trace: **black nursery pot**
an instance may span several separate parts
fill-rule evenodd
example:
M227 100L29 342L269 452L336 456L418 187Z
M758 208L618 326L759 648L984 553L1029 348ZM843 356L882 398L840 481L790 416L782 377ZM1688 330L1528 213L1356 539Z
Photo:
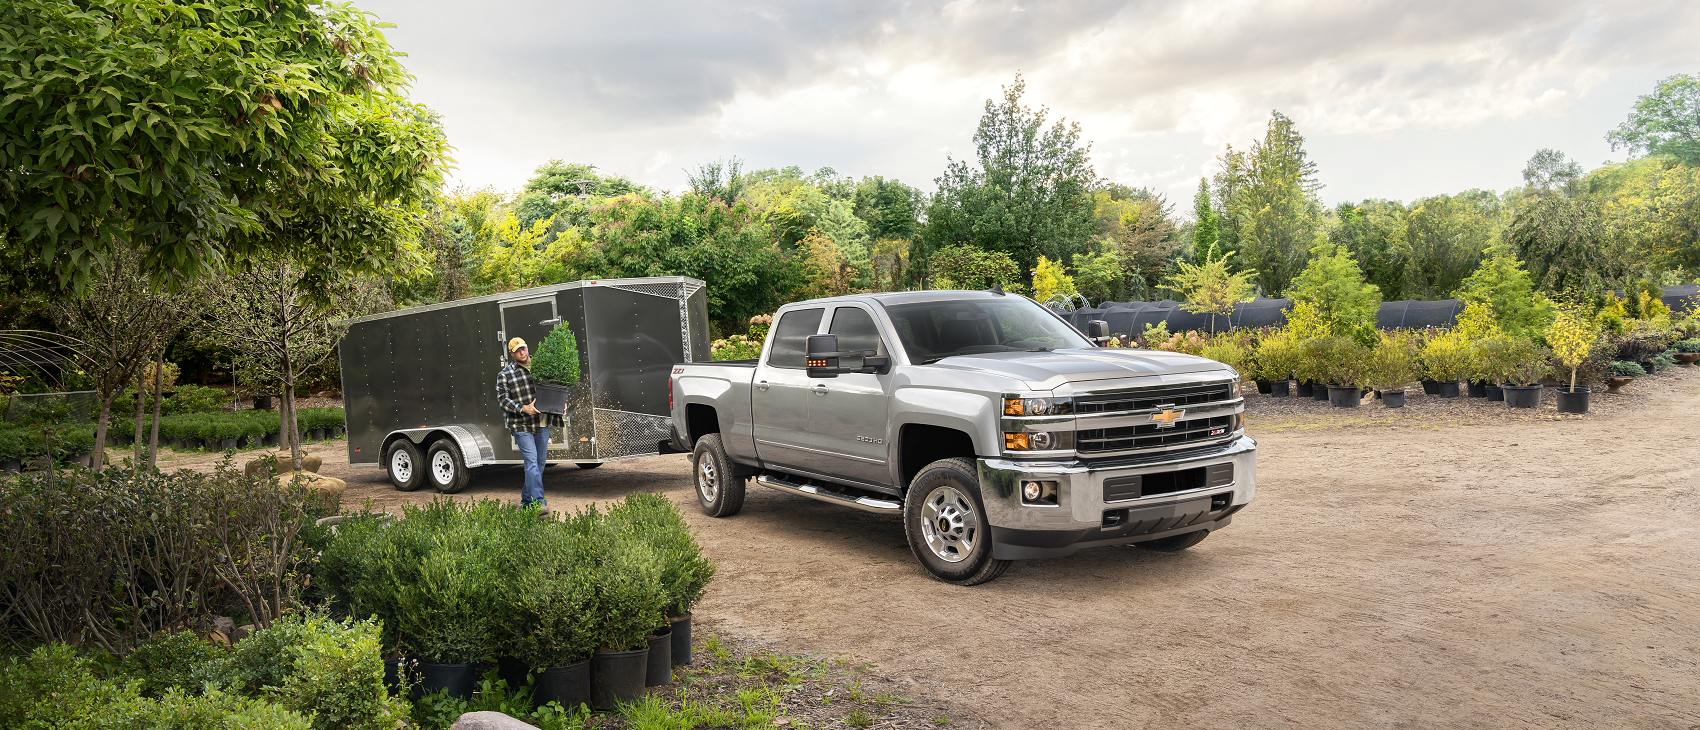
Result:
M1487 384L1483 382L1469 381L1468 386L1468 397L1475 398L1485 398L1488 396L1487 389Z
M645 687L663 686L671 682L673 662L671 656L672 642L671 627L648 638L648 654L645 681Z
M692 652L691 614L687 613L683 617L671 618L671 660L673 665L678 666L691 664L693 659Z
M1297 397L1304 398L1308 398L1313 397L1313 385L1308 381L1301 380L1297 382L1296 393Z
M470 699L475 688L480 666L476 663L456 664L441 664L421 662L417 665L420 677L416 692L419 696L428 695L446 689L451 697L462 699Z
M546 383L539 383L535 385L536 409L544 413L556 415L564 415L570 387Z
M1421 383L1423 390L1426 395L1440 395L1441 389L1441 382L1432 380L1422 380Z
M1529 409L1538 408L1543 387L1537 384L1529 386L1503 386L1505 401L1509 407Z
M1455 398L1459 397L1459 383L1455 382L1442 382L1438 384L1439 390L1438 395L1443 398Z
M631 702L643 697L647 672L647 662L650 651L648 647L630 651L597 651L591 661L591 685L592 707L602 710L617 710L619 702Z
M1380 398L1385 407L1390 408L1401 408L1405 406L1406 392L1402 389L1395 391L1391 390L1383 391L1379 391Z
M1312 385L1312 391L1314 400L1323 401L1330 400L1329 391L1330 386L1318 383Z
M1272 382L1267 380L1257 380L1256 382L1258 393L1267 395L1271 393L1272 389Z
M508 688L512 690L525 685L526 676L531 672L531 667L522 660L517 658L504 656L497 659L496 666L499 679L506 681Z
M1290 387L1290 381L1284 380L1272 381L1270 395L1277 398L1284 398L1291 396Z
M589 704L592 700L590 669L592 660L588 659L567 665L547 668L536 675L533 696L535 702L540 708L551 702L558 702L562 708L574 708L581 704Z
M1332 407L1343 408L1355 408L1360 406L1363 391L1357 386L1349 386L1328 385L1327 390L1327 397Z
M1487 400L1491 402L1503 402L1505 399L1503 388L1496 384L1487 384L1485 388Z
M1562 413L1572 413L1579 414L1588 412L1591 388L1585 387L1578 387L1571 391L1567 386L1557 389L1557 412Z

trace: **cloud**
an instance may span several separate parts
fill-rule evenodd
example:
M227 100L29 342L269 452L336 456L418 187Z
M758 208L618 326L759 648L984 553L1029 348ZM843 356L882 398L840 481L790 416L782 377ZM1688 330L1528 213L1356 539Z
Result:
M1175 151L1145 149L1100 161L1101 172L1141 180L1203 165L1224 142L1242 146L1261 133L1271 108L1290 114L1307 134L1393 136L1417 130L1467 130L1495 121L1541 118L1570 113L1624 68L1690 69L1700 57L1689 30L1700 25L1700 3L1588 3L1571 0L1440 0L1426 3L1295 0L1272 2L1076 2L1039 5L996 0L682 3L485 2L476 11L440 0L380 0L361 4L399 27L389 33L417 78L414 97L445 112L466 179L516 185L529 167L551 156L581 159L669 188L684 183L677 165L735 153L755 164L828 164L854 174L886 174L924 185L944 166L941 148L963 155L982 105L1019 71L1028 77L1029 100L1082 123L1086 137L1111 146L1163 143Z

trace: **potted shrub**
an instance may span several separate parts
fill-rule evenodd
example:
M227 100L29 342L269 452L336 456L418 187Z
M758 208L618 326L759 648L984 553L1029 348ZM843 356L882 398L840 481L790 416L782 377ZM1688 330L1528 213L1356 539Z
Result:
M1545 332L1546 339L1559 362L1570 369L1569 388L1560 388L1557 397L1557 408L1560 413L1585 413L1588 409L1591 390L1587 387L1579 387L1577 383L1579 368L1586 362L1600 340L1600 329L1594 318L1576 308L1564 308L1557 312Z
M596 567L596 591L593 623L598 646L591 663L591 690L593 707L613 711L622 702L631 702L643 696L647 676L648 638L656 627L664 623L665 596L661 584L661 563L653 548L632 536L604 527L603 554Z
M1364 392L1361 387L1369 352L1351 339L1343 337L1326 337L1315 341L1323 363L1328 399L1333 407L1354 408L1359 406Z
M1472 348L1458 337L1442 336L1429 340L1425 345L1422 352L1422 360L1424 372L1428 379L1438 383L1437 394L1444 398L1455 398L1459 396L1459 379L1469 370L1472 360Z
M555 701L567 709L591 702L590 660L598 642L591 619L595 608L594 561L596 553L587 536L572 532L561 522L548 521L526 547L523 569L506 595L508 620L516 632L510 652L535 673L533 699L539 707Z
M478 663L489 657L496 632L493 589L498 577L464 537L451 534L434 535L442 543L419 558L414 582L396 581L396 621L402 640L419 658L420 692L428 695L445 689L450 697L470 699L479 674ZM443 533L460 532L450 526Z
M1611 362L1607 369L1607 376L1606 381L1608 385L1607 394L1620 394L1622 388L1637 378L1647 374L1644 368L1636 362L1619 360Z
M1295 371L1299 381L1299 395L1304 396L1308 392L1315 400L1324 400L1328 398L1326 385L1331 376L1332 343L1326 341L1334 338L1320 337L1304 341L1300 346L1300 357Z
M580 375L580 359L575 335L564 320L553 328L532 355L531 373L538 381L536 389L536 407L539 411L556 415L565 415L569 389L578 382Z
M1539 382L1550 372L1549 363L1552 353L1527 338L1509 338L1510 342L1503 348L1501 356L1504 398L1510 408L1538 408L1543 386Z
M650 493L636 493L628 496L624 503L611 508L608 517L612 523L639 536L661 555L661 580L668 625L659 627L653 636L671 635L669 665L691 664L690 634L692 606L701 598L716 569L703 555L677 505L663 495ZM652 666L652 681L663 676Z
M1377 344L1369 353L1364 372L1364 382L1380 391L1382 403L1388 408L1399 408L1405 405L1405 385L1417 378L1419 374L1416 340L1407 332L1382 332Z
M1302 356L1302 352L1293 339L1284 333L1279 333L1260 342L1255 356L1256 366L1259 376L1271 383L1270 395L1274 397L1289 397L1290 380Z
M1695 367L1695 362L1700 360L1700 339L1687 339L1677 341L1672 344L1671 351L1682 367Z

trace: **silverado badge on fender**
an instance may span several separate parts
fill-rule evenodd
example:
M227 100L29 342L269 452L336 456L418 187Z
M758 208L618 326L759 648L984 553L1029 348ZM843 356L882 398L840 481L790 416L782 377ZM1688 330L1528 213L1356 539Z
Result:
M1166 406L1164 411L1152 414L1151 419L1157 422L1157 428L1161 429L1174 428L1177 420L1184 417L1186 412L1184 409L1176 410Z

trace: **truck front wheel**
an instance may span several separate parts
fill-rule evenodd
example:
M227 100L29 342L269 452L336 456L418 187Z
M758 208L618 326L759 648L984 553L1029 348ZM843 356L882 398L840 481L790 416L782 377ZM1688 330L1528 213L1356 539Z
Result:
M972 462L962 457L935 461L918 473L910 485L904 503L905 532L912 551L927 571L939 580L959 585L970 586L988 582L1000 576L1007 568L1010 561L993 559L991 534L979 493L978 474Z
M692 458L693 483L703 512L711 517L727 517L737 514L741 509L745 496L745 478L736 476L733 464L725 454L719 434L708 434L698 439Z

